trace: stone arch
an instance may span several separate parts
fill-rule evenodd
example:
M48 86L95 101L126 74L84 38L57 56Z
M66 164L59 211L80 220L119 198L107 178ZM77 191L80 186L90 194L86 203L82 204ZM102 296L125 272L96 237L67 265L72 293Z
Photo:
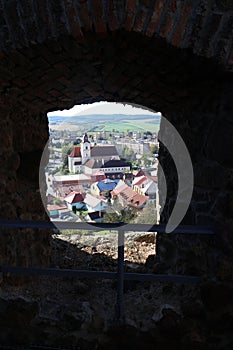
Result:
M214 57L227 66L232 67L232 22L233 18L231 1L227 0L221 1L187 0L183 1L171 0L121 0L117 1L113 0L108 1L76 0L43 1L38 2L27 0L22 1L14 0L12 1L3 1L1 5L1 51L15 50L44 42L50 39L57 39L63 36L72 36L76 41L84 42L87 33L92 32L106 36L111 32L122 31L139 33L144 36L151 38L157 37L163 39L168 43L177 48L189 48L193 53L207 57Z
M0 66L2 158L1 183L5 184L1 189L1 217L6 218L36 219L45 217L38 190L38 173L40 157L48 137L48 129L46 112L57 109L67 108L79 103L89 103L102 100L135 103L162 112L176 127L187 144L195 167L195 189L192 203L184 223L210 223L217 218L230 220L232 211L231 182L231 140L229 132L232 128L229 117L232 107L231 46L232 35L230 28L232 21L232 13L228 11L226 2L220 6L217 2L205 5L204 1L186 1L182 3L177 1L60 1L45 2L20 1L2 2L2 32ZM165 169L169 175L169 197L163 216L165 222L172 209L176 196L175 175L174 168L165 150L162 150L160 157ZM40 244L32 234L30 239L35 243L34 254L32 248L28 257L31 263L40 261L42 263L48 252L45 248L45 236ZM14 248L7 258L5 252L0 253L7 261L18 263L24 259L16 257L18 248ZM25 241L18 239L19 246L24 252ZM9 235L9 247L16 237Z

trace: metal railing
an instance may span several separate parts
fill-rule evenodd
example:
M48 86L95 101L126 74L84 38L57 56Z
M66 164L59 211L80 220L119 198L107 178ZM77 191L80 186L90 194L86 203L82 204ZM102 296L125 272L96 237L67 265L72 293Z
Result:
M200 281L200 277L196 276L159 274L128 273L124 272L124 235L125 231L149 232L165 233L165 225L130 224L120 223L111 224L109 223L94 224L96 223L64 222L48 221L10 220L0 220L0 228L24 228L47 229L55 229L57 232L57 225L59 225L59 230L65 229L98 231L105 230L114 230L118 232L118 257L117 272L68 269L44 268L14 266L8 266L4 265L0 266L0 272L5 273L11 273L25 275L40 275L49 276L72 277L91 279L110 279L117 280L116 314L116 319L119 323L124 321L124 281L127 280L156 282L190 284L198 284ZM211 227L187 225L180 225L171 234L184 234L213 235L217 232Z

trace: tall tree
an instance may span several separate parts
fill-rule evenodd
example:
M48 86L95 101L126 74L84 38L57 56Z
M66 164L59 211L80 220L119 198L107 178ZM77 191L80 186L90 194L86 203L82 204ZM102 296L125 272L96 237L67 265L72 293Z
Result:
M63 168L68 166L68 156L71 152L73 148L73 145L71 144L67 145L62 146L62 160Z

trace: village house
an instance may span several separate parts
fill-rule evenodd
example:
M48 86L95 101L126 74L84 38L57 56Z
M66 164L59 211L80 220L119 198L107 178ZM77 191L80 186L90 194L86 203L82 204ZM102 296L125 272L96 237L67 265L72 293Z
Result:
M143 175L134 179L132 184L133 190L139 194L148 196L148 200L151 201L156 201L158 194L158 190L157 183L147 176Z
M90 219L87 221L91 222L100 223L103 221L104 213L105 212L100 211L96 211L94 212L89 212L87 216Z
M126 146L130 149L136 154L138 154L142 155L148 153L150 150L150 144L142 141L128 140L127 139L125 136L124 139L125 140L117 141L116 146L117 150L119 154L122 154L125 146Z
M59 204L61 205L47 205L47 209L50 217L52 218L56 218L59 217L62 211L65 210L67 211L67 207L63 204Z
M98 160L97 160L92 159L87 161L83 167L83 170L86 175L93 175L98 171L99 171L103 172L106 177L110 175L113 176L113 175L117 178L119 174L123 174L130 171L130 165L122 160L116 159L109 160L105 162Z
M120 179L117 185L111 192L111 200L113 204L114 201L118 196L120 192L130 187L123 181L121 180Z
M84 185L74 184L71 185L67 184L63 185L62 182L61 184L57 184L55 188L54 187L54 192L56 195L56 197L61 199L62 200L72 192L74 191L83 194L85 197L86 191L83 186Z
M95 212L104 211L107 207L107 203L102 199L100 199L88 193L87 193L85 198L84 201L84 202L86 205L88 212Z
M78 147L74 147L70 154L68 156L68 167L70 172L72 173L76 173L81 172L82 162L81 151L80 146L76 146Z
M148 199L148 197L147 196L136 193L131 187L129 187L120 191L117 198L118 198L119 202L122 206L131 206L140 209L144 207Z
M114 180L106 179L106 180L98 182L95 183L91 185L91 194L98 197L99 196L105 196L103 197L108 198L110 197L110 193L116 186L118 182L118 180Z
M140 209L144 207L148 199L148 196L141 194L139 194L136 192L130 187L122 181L119 181L118 185L116 186L114 190L111 191L111 201L113 204L116 199L123 207L127 206L131 206Z
M91 180L90 176L83 174L76 174L72 175L57 175L53 176L53 186L56 188L57 185L71 185L69 186L76 185L89 185L91 184Z
M80 193L76 192L72 192L64 198L64 200L68 208L69 209L76 212L76 210L79 210L81 209L86 205L83 203L84 199L84 195Z

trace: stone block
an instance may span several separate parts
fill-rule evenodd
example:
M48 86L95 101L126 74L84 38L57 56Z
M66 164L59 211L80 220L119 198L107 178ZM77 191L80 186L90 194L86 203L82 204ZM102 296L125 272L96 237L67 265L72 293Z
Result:
M88 6L86 0L85 2L81 1L83 2L79 2L77 6L77 13L79 21L80 26L82 29L82 31L88 32L92 31L92 26L91 19L89 15L89 13Z
M148 16L148 11L144 9L141 9L137 14L137 15L134 22L133 29L136 32L142 32L144 28L145 23Z
M177 25L172 38L171 41L172 45L179 47L182 46L182 38L184 37L186 29L186 26L189 20L190 16L192 12L192 6L188 5L190 4L185 3L180 17Z
M92 3L92 12L95 29L95 32L98 33L105 33L106 31L106 24L105 22L106 18L104 18L103 7L102 1L98 0L93 2Z

